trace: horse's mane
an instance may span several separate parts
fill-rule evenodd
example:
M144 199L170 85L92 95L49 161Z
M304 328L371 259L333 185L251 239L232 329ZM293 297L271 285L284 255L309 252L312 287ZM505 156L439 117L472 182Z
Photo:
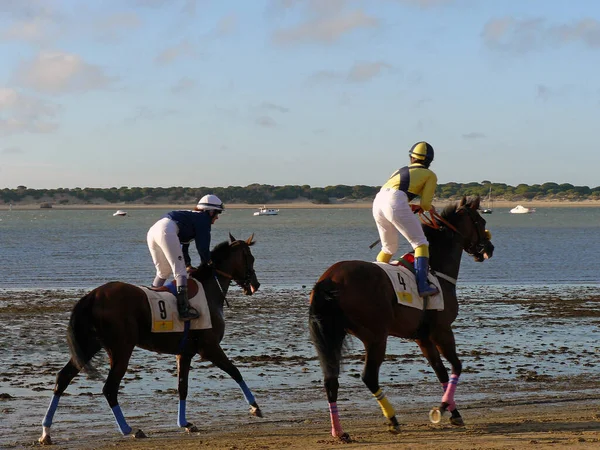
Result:
M461 201L445 206L439 214L443 218L450 223L455 223L455 220L458 215L458 211L461 206L462 200ZM432 241L447 236L448 228L444 226L438 229L434 229L424 224L423 226L424 231L428 240ZM479 199L477 197L473 198L465 199L464 207L469 208Z
M211 252L211 261L216 262L221 261L228 255L231 244L229 241L223 241L215 246ZM203 262L192 274L192 276L200 281L208 278L209 276L213 276L213 268L207 264Z

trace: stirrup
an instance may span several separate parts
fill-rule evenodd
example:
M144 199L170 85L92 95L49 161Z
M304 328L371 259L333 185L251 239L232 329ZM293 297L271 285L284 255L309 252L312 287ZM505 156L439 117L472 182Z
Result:
M192 307L188 307L187 310L179 312L179 316L180 320L191 320L199 318L200 316L199 312L194 308Z
M419 291L418 293L420 297L424 297L433 296L439 294L439 290L434 286L428 285L426 290L422 291Z

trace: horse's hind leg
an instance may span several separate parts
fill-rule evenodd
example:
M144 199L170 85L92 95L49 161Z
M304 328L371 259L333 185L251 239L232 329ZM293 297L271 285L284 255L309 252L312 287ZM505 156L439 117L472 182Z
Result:
M127 424L118 402L118 391L120 383L126 372L129 360L133 351L133 346L130 345L123 348L113 348L107 349L110 359L110 370L103 388L103 393L112 411L122 435L129 435L133 429ZM145 437L142 431L138 430L134 437ZM125 345L121 343L117 345Z
M207 347L206 346L199 352L202 358L212 362L216 366L227 373L229 376L237 382L245 397L250 407L250 413L258 417L263 417L262 412L256 402L254 396L246 384L241 374L235 365L231 362L222 349L218 344Z
M56 412L60 398L72 380L80 371L73 362L71 359L62 369L61 369L57 375L52 399L49 406L42 423L43 429L42 436L37 440L43 445L51 445L52 443L50 435L50 430L55 412Z
M389 431L393 433L400 433L400 427L394 409L383 392L379 385L379 370L385 356L386 344L386 340L366 345L366 351L365 364L362 375L362 380L376 399L380 406L384 415L389 420Z
M178 382L179 406L178 413L178 426L185 428L189 432L194 432L198 431L197 427L186 420L186 401L188 390L189 371L191 365L192 355L177 355Z
M429 362L442 386L444 392L441 403L439 408L432 409L430 413L430 420L435 423L439 423L445 411L450 411L451 415L450 420L451 424L458 426L463 426L464 422L457 408L454 399L454 394L460 373L462 369L462 365L456 354L453 336L448 345L441 347L436 345L428 338L419 339L417 342L423 354ZM448 377L448 372L444 365L439 353L443 347L444 351L443 356L450 362L452 369L452 376Z

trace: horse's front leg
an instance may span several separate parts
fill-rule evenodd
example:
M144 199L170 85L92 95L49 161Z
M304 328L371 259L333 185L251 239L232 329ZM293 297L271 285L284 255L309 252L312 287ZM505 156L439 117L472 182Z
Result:
M179 402L178 415L178 426L184 428L189 432L195 432L199 431L197 427L186 419L186 400L188 392L188 384L191 362L193 355L177 355L178 385Z
M376 399L384 415L388 420L389 431L395 434L400 432L400 426L396 417L395 410L383 392L379 385L379 370L385 356L386 346L386 337L384 340L373 344L365 345L366 352L365 361L365 365L362 374L362 380Z
M263 417L262 412L256 402L254 396L246 384L241 374L235 365L231 362L218 343L207 348L202 349L200 352L202 358L212 362L216 366L228 374L233 379L237 382L250 406L250 413L258 417Z

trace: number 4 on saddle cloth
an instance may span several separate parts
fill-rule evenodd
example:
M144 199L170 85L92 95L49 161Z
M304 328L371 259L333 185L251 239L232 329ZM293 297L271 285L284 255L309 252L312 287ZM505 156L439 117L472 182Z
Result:
M180 320L177 309L175 293L176 288L173 282L166 286L159 288L150 288L138 286L143 290L147 297L151 309L152 319L152 327L151 331L154 333L175 332L183 332L185 322ZM212 328L210 314L205 293L202 284L194 279L188 279L188 285L189 301L190 305L200 313L200 317L190 321L190 330L204 329L208 329Z
M400 261L392 261L389 263L373 262L386 272L392 283L398 299L399 304L424 310L423 298L419 296L415 275L413 270L414 256L410 253L403 256ZM433 274L428 273L428 281L439 289L439 294L433 296L427 297L427 309L443 311L444 307L443 294L438 279Z

